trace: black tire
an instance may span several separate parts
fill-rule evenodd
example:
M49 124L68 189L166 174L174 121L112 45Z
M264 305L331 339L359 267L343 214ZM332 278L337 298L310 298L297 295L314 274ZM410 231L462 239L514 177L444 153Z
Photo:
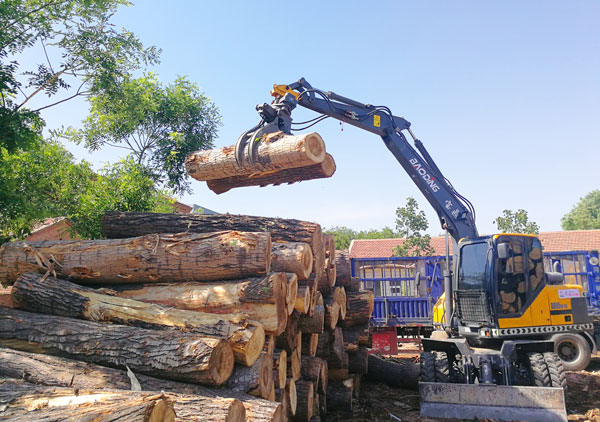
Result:
M546 387L551 387L552 383L548 369L544 357L543 353L528 353L529 364L532 380L533 386Z
M567 386L567 381L565 369L562 361L559 356L555 353L550 352L546 352L544 355L544 359L547 365L550 376L552 382L552 386L557 387L561 387L566 390Z
M562 361L565 370L574 371L584 370L589 365L591 358L591 349L589 343L580 334L564 333L552 337L554 344L554 351Z
M420 360L420 373L422 382L450 383L450 372L448 358L446 352L422 352Z
M529 366L533 385L541 387L557 387L566 389L566 376L564 368L560 359L555 353L549 352L544 353L528 353Z

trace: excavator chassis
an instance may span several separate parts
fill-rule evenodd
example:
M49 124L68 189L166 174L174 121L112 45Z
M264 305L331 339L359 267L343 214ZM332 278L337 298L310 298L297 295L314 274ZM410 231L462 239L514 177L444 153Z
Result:
M553 353L553 342L543 340L507 340L497 349L472 348L465 338L449 338L447 339L423 339L424 352L421 357L421 381L419 385L422 416L438 418L478 419L544 421L567 421L564 396L565 376L562 365Z

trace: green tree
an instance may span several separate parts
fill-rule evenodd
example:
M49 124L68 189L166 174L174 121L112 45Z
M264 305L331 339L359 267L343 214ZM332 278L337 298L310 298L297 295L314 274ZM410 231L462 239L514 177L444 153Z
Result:
M0 148L0 178L2 185L0 192L0 242L24 238L36 224L48 217L67 216L74 222L74 228L80 236L88 238L101 238L100 225L100 218L104 212L111 210L171 212L173 208L167 192L157 190L152 179L148 175L144 167L136 163L134 159L129 158L114 165L108 165L96 175L87 162L76 163L71 153L58 143L39 141L36 146L28 151L10 154L6 148Z
M350 228L343 226L335 226L330 229L323 230L325 234L333 234L335 239L335 247L339 250L348 249L352 240L357 239L381 239L398 237L397 236L390 227L385 227L380 230L373 229L365 231L356 231Z
M70 128L62 134L68 139L83 144L92 151L99 149L105 145L121 147L129 150L140 164L145 166L154 180L177 192L189 191L188 176L184 166L185 156L191 152L212 147L220 121L220 116L216 107L207 97L200 93L196 85L181 77L171 84L164 87L153 73L143 77L134 79L128 77L107 95L103 93L90 98L91 108L90 115L83 123L81 130Z
M86 191L92 179L93 173L87 163L75 164L73 157L61 144L44 142L38 139L34 147L28 151L10 154L6 148L0 148L0 179L2 183L0 189L0 241L4 241L21 238L30 233L34 225L45 218L64 215L64 205L68 203L78 203L81 193Z
M428 229L428 223L424 211L419 209L417 201L413 197L408 197L405 206L397 208L396 213L396 230L399 236L405 239L403 243L395 248L394 253L395 256L425 256L434 254L434 250L430 243L431 239L430 235L421 233Z
M124 29L116 30L109 20L120 5L129 5L128 0L4 0L0 5L0 81L0 145L12 153L17 147L26 148L34 146L44 124L40 116L40 111L80 96L109 92L130 73L146 64L157 63L159 52L155 47L145 48L135 35ZM35 46L45 52L40 61L30 68L24 68L18 60L19 55ZM36 108L28 108L33 98L38 99ZM41 93L49 98L45 101L41 101Z
M497 217L494 222L499 230L504 233L516 233L539 234L539 226L534 222L529 220L527 211L520 209L515 212L511 210L505 209L502 216Z
M600 229L600 190L594 190L582 198L580 200L561 220L561 225L564 230L579 230Z
M103 214L108 211L137 211L174 212L173 202L166 191L157 190L152 179L145 168L130 156L113 165L107 165L101 169L85 193L80 196L78 202L66 205L67 214L73 221L75 231L84 238L102 238L100 220Z

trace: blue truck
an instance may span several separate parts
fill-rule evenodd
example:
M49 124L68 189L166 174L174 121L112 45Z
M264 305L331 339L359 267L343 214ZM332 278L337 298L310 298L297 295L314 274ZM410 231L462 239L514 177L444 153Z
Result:
M393 343L396 338L427 337L433 330L432 315L433 307L444 291L443 274L446 256L429 256L423 257L355 258L351 259L353 277L360 277L362 288L374 291L375 303L370 325L374 328L374 347L385 353L397 352L397 345ZM596 322L596 338L600 338L600 268L598 251L566 251L544 253L544 270L560 272L564 275L564 283L581 285L587 293L588 311Z

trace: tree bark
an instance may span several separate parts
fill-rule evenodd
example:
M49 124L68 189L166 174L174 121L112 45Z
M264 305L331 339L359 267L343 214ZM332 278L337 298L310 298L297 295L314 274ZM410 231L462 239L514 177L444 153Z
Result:
M264 350L253 365L249 367L241 365L236 365L232 373L227 382L227 387L235 391L243 392L260 398L268 399L274 383L273 378L273 357Z
M188 155L185 160L186 169L189 175L196 180L205 181L238 176L251 176L294 168L309 166L320 163L325 159L325 145L321 137L316 133L301 134L296 136L284 134L283 132L275 132L264 136L256 145L257 157L255 163L250 163L247 158L242 161L241 166L237 164L235 156L235 147L226 147L209 150L196 151Z
M177 234L157 234L118 240L77 240L22 242L11 242L0 246L0 283L13 283L21 275L27 272L51 273L57 277L85 284L115 284L149 282L181 282L232 279L265 274L269 271L271 255L271 242L269 233L248 233L228 231L202 234L181 233Z
M355 351L349 353L349 366L348 364L349 373L354 374L368 374L368 350L365 346L361 346Z
M166 378L212 385L220 385L228 379L232 371L234 360L232 349L227 341L203 337L174 330L160 331L124 326L83 321L67 318L35 314L7 308L0 308L0 345L22 350L33 351L68 357L108 366L121 367L128 365L133 371Z
M357 325L352 327L342 327L342 330L344 341L345 350L350 351L357 350L359 346L363 346L370 347L369 338L370 340L369 325Z
M359 292L347 292L347 311L346 318L341 322L341 326L346 327L351 327L359 325L368 324L374 307L374 296L372 291L361 291Z
M418 389L418 380L420 372L419 365L409 360L403 359L384 359L371 353L368 357L368 369L367 378L377 382L382 382L393 387L413 389Z
M329 341L329 353L327 357L328 365L330 369L344 368L348 368L348 357L347 353L344 349L343 339L343 335L341 327L336 327L334 331L330 332Z
M316 268L322 268L324 257L323 241L321 226L317 224L299 220L238 215L221 214L215 215L181 214L135 213L109 212L104 215L101 222L103 234L109 238L116 238L129 237L157 233L178 233L182 232L199 233L204 233L225 230L237 230L249 232L270 232L273 241L304 242L310 245L314 257L313 270L313 276ZM300 283L299 285L309 285Z
M327 410L334 410L351 413L352 411L353 379L348 379L343 381L332 381L328 384L327 393Z
M287 374L288 378L292 378L295 381L299 379L301 375L301 356L295 349L293 352L288 354L288 363L287 368L288 372Z
M273 356L273 375L275 383L275 388L280 389L285 388L285 386L287 375L287 355L288 355L286 350L276 350Z
M191 311L217 314L225 319L228 315L261 323L268 334L279 334L284 330L288 318L286 300L287 278L285 273L272 273L265 277L261 277L231 281L223 281L207 283L188 283L157 285L146 285L124 286L115 287L117 296Z
M301 314L306 314L308 313L311 301L311 289L305 285L298 287L296 299L294 308Z
M317 389L319 393L323 396L326 396L327 389L329 376L329 371L328 364L326 360L323 360L321 367L321 371L319 379L319 381L317 384Z
M313 381L316 386L318 382L321 375L321 367L324 361L323 359L316 357L302 356L301 365L301 375L304 380Z
M296 301L298 292L298 278L296 274L292 273L286 273L287 277L287 293L286 298L287 312L288 316L291 315L295 308Z
M319 334L311 333L302 334L302 355L311 356L315 356L317 351Z
M58 316L82 319L99 322L108 322L150 329L167 329L176 328L204 336L227 340L232 347L236 362L249 366L253 364L263 347L265 339L263 325L252 322L242 322L238 323L224 320L214 315L163 307L158 305L101 294L96 290L84 287L51 277L45 279L37 273L25 273L15 283L12 288L15 306L24 310Z
M17 421L23 420L70 421L92 420L97 421L153 421L200 421L204 420L212 422L241 422L247 420L243 403L236 399L211 396L117 390L97 390L33 385L20 380L0 380L0 402L6 406L2 413L2 417Z
M312 416L313 409L314 391L314 384L310 381L296 381L297 402L297 406L296 413L292 419L295 422L308 422Z
M0 348L0 359L3 363L0 367L0 376L10 378L21 379L32 384L65 387L70 387L80 389L108 389L131 390L131 381L125 371L75 360L47 355ZM282 421L281 406L255 397L231 390L219 389L210 389L200 385L160 379L136 373L135 376L140 384L142 391L161 391L219 398L224 397L236 398L242 402L246 410L248 421L261 422Z
M298 312L293 312L289 317L286 326L285 331L281 334L276 337L275 340L276 347L280 349L285 349L289 354L296 348L299 343L298 338L299 333L298 326L299 316Z
M290 184L302 181L330 177L335 173L336 167L334 159L331 155L326 153L322 162L317 164L301 167L287 169L265 174L259 174L248 176L236 176L206 181L208 188L217 194L226 192L233 188L251 186L258 186L263 187L269 185L279 185L285 183Z
M361 399L360 398L360 394L362 382L362 379L363 375L361 374L354 374L352 375L353 383L353 398L357 400Z
M336 275L336 281L334 285L347 288L351 287L351 263L349 254L348 250L336 250L335 253Z
M295 273L300 281L308 279L312 271L313 265L313 255L309 244L304 242L274 242L272 246L271 259L271 267L272 271L278 271Z
M335 369L330 369L328 372L328 380L331 381L343 381L350 378L352 376L351 375L348 368L339 368Z
M19 422L24 421L41 420L50 422L91 420L98 421L105 421L144 422L150 420L169 420L174 421L176 416L173 403L167 395L162 393L145 393L126 391L82 390L60 387L42 387L33 385L16 380L0 380L0 407L2 408L1 419ZM225 419L213 419L216 421Z

